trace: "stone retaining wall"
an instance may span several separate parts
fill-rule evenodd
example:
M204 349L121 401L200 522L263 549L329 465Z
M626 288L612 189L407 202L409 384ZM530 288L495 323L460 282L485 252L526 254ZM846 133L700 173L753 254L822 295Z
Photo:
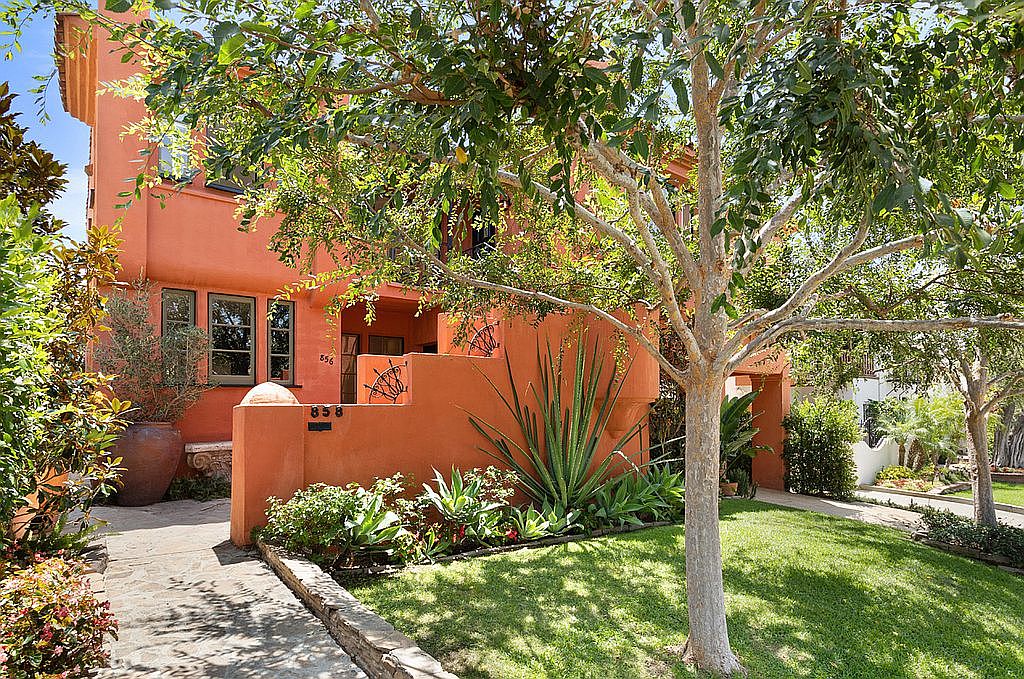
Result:
M437 660L418 647L414 642L364 605L319 567L311 562L259 541L257 545L264 559L278 575L321 620L342 647L370 677L385 679L459 679L456 675L445 671Z

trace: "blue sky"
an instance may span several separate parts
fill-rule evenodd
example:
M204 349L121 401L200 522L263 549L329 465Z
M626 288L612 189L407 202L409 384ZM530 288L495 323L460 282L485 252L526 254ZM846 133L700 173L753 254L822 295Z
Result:
M0 61L0 81L9 81L12 92L19 94L15 101L15 109L22 113L17 122L29 129L28 136L39 143L59 160L67 165L67 185L62 195L51 207L53 214L69 223L66 233L74 238L84 238L87 183L84 167L88 162L89 148L89 128L63 111L56 79L51 83L46 95L45 108L51 118L47 123L41 122L36 101L37 95L28 92L38 84L32 76L50 73L53 68L53 23L52 14L34 19L27 27L21 42L22 52L10 61Z

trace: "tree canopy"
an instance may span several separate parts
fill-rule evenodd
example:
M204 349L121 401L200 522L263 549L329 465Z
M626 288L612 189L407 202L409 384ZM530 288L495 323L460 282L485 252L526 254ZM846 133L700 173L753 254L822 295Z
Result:
M284 213L273 243L284 260L302 267L316 249L331 252L338 268L300 281L309 287L343 282L340 304L368 297L386 280L430 291L430 301L470 316L495 307L518 314L576 309L602 317L649 352L686 393L686 541L691 657L700 667L728 675L741 667L728 648L717 520L718 400L728 373L793 333L828 330L929 331L974 327L1024 328L1019 319L934 308L896 319L836 304L836 280L874 277L890 258L912 253L925 269L964 266L986 253L1021 250L1020 210L1008 171L1020 165L1022 30L1011 7L992 3L863 3L768 0L449 1L355 0L156 0L153 5L109 0L101 13L79 0L10 0L6 16L11 23L39 6L79 12L139 63L140 76L108 87L144 99L152 115L131 127L146 140L168 136L193 149L213 175L262 174L242 209L244 225L255 227L270 213ZM672 330L682 349L670 358L653 341L653 324ZM487 252L459 246L474 235L494 245ZM958 202L965 191L979 200Z

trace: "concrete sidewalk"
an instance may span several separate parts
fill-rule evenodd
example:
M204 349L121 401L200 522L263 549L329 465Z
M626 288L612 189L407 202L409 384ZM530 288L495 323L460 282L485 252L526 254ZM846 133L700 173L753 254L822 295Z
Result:
M873 523L912 532L916 527L920 515L912 508L926 506L946 510L968 517L974 516L972 505L953 502L940 496L922 498L870 490L858 490L855 495L877 502L890 502L900 506L896 507L855 501L839 501L767 489L759 489L755 499L765 502ZM1006 524L1024 527L1024 515L1011 512L997 511L998 519Z
M909 532L915 529L920 517L918 513L902 509L861 502L846 502L762 488L757 491L755 499L764 502L836 516L894 528Z
M949 511L967 517L973 517L973 505L953 501L940 495L935 495L927 497L911 496L875 490L863 489L856 491L857 496L879 502L887 502L908 508L925 506ZM999 522L1024 528L1024 514L1005 511L997 509L996 513Z
M229 500L202 503L191 501L169 502L141 508L99 507L94 514L109 522L104 536L110 561L104 573L93 575L93 585L101 598L107 598L120 625L120 639L112 643L112 667L99 675L103 677L173 677L177 679L199 679L211 677L304 679L309 678L364 679L365 675L330 637L327 631L263 562L228 542Z

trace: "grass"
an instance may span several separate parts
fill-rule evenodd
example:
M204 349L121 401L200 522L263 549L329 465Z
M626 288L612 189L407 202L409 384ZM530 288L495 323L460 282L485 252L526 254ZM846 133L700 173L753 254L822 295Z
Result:
M1020 484L1007 482L993 482L993 493L995 501L1001 503L1015 505L1024 507L1024 484ZM962 497L972 497L972 491L969 489L951 494Z
M723 503L721 523L728 616L733 646L754 677L1024 677L1024 580L1003 571L914 543L895 530L741 499ZM418 568L387 578L347 583L353 593L462 677L523 678L692 677L692 672L678 657L687 629L684 587L683 528L674 526L556 546Z

